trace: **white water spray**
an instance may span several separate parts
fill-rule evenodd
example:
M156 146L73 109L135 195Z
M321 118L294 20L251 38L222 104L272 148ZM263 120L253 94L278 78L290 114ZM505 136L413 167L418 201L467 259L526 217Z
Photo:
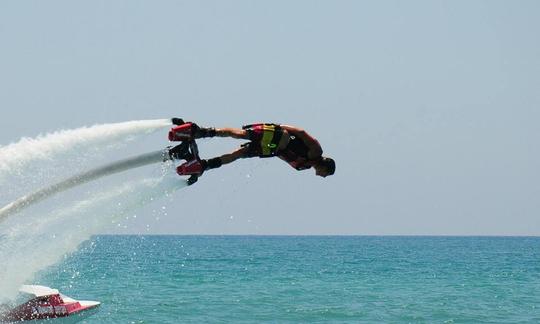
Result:
M91 148L100 149L121 142L131 141L141 135L148 134L171 125L170 119L159 119L157 120L144 120L95 125L90 127L82 127L77 129L65 130L38 136L35 138L22 138L17 142L4 146L0 146L0 180L7 175L14 175L21 174L30 162L36 161L51 160L63 153L70 152L77 148L87 150Z
M0 231L5 232L0 240L0 301L15 298L19 286L26 283L30 283L37 272L62 260L65 255L75 251L80 244L99 232L116 225L119 221L132 216L135 211L150 202L168 197L178 189L187 186L186 181L179 181L175 175L166 175L162 177L150 178L129 182L110 188L104 192L96 193L85 200L68 204L45 215L33 215L6 229L4 225L0 225Z
M116 145L130 141L140 136L171 126L170 120L163 119L99 125L71 130L65 130L41 136L34 139L24 138L17 142L0 148L0 184L2 188L0 203L6 203L7 193L16 194L23 189L27 196L17 200L4 209L4 216L19 213L14 217L9 217L7 222L0 222L0 302L14 297L20 284L31 283L36 273L56 263L69 253L75 251L79 244L96 234L108 229L120 220L132 216L136 209L160 198L169 197L174 191L187 185L185 181L180 181L170 168L165 170L158 164L151 169L154 176L143 175L143 180L125 182L113 181L99 184L99 188L93 191L86 191L83 197L70 197L65 194L58 196L59 202L52 211L45 208L22 210L22 208L80 184L129 169L161 161L161 151L138 156L80 173L74 176L68 173L73 169L68 166L58 168L64 164L77 164L82 146L88 154L105 152ZM33 171L33 177L41 181L36 182L18 181L25 178L27 173L34 170L33 165L38 160L41 174ZM65 179L52 181L46 175L53 173ZM162 176L155 176L157 170ZM17 189L10 193L11 188Z
M110 175L154 163L163 162L164 158L164 152L160 150L115 162L89 171L78 174L62 181L51 185L24 196L0 208L0 223L10 215L18 212L27 207L55 194L85 183Z

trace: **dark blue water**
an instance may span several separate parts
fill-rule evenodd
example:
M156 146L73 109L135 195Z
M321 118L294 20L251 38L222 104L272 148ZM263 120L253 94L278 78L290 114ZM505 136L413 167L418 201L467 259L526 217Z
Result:
M495 323L540 322L540 238L446 237L286 237L234 236L230 237L208 236L99 236L84 244L77 253L65 259L63 263L41 274L39 283L54 287L76 298L98 300L103 303L101 311L86 322L95 323L258 322L424 322L469 323L490 322Z

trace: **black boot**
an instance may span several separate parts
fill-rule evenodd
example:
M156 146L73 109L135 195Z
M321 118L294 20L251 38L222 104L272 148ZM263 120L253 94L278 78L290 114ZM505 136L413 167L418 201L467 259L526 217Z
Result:
M216 158L209 159L207 160L203 160L204 162L203 164L204 170L213 169L221 167L223 163L220 157L216 157Z
M196 139L201 138L205 138L212 137L216 136L216 129L212 127L213 128L209 128L199 127L197 126L195 131L194 134L194 138Z

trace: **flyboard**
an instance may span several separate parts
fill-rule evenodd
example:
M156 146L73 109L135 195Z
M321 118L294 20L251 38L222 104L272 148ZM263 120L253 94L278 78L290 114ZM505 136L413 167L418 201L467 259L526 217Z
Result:
M174 142L178 141L182 143L169 149L169 156L171 160L180 159L186 160L186 162L177 168L177 173L182 176L187 175L191 176L187 179L188 185L194 184L202 174L203 170L193 170L192 165L199 165L201 161L199 154L198 147L194 137L197 127L197 126L191 122L185 122L179 118L172 118L173 124L178 125L170 130L168 136L169 140Z

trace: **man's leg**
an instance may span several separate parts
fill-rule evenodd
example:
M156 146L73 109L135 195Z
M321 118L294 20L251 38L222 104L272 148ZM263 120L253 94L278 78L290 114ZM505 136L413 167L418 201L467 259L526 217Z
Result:
M185 127L180 131L175 131L179 134L173 134L172 137L176 136L176 141L179 141L187 139L195 139L212 137L216 136L221 137L231 137L237 139L250 139L250 133L244 129L232 128L227 128L201 127L196 124L192 122L186 123L180 118L172 118L172 123L176 125ZM177 127L173 129L177 129Z
M233 128L218 128L214 131L216 131L216 136L221 137L231 137L237 139L249 139L249 135L247 131L243 129ZM230 154L234 154L236 152L234 152Z
M217 168L223 165L224 164L228 164L233 162L241 158L247 157L248 155L249 148L247 147L242 147L231 153L223 155L219 157L214 158L207 160L205 160L205 170Z
M207 170L221 167L223 164L227 164L237 160L236 159L256 156L257 155L250 154L250 150L249 146L244 146L234 152L210 159L206 160L198 160L196 159L188 161L177 167L177 173L180 175L195 175L200 176L203 172Z

